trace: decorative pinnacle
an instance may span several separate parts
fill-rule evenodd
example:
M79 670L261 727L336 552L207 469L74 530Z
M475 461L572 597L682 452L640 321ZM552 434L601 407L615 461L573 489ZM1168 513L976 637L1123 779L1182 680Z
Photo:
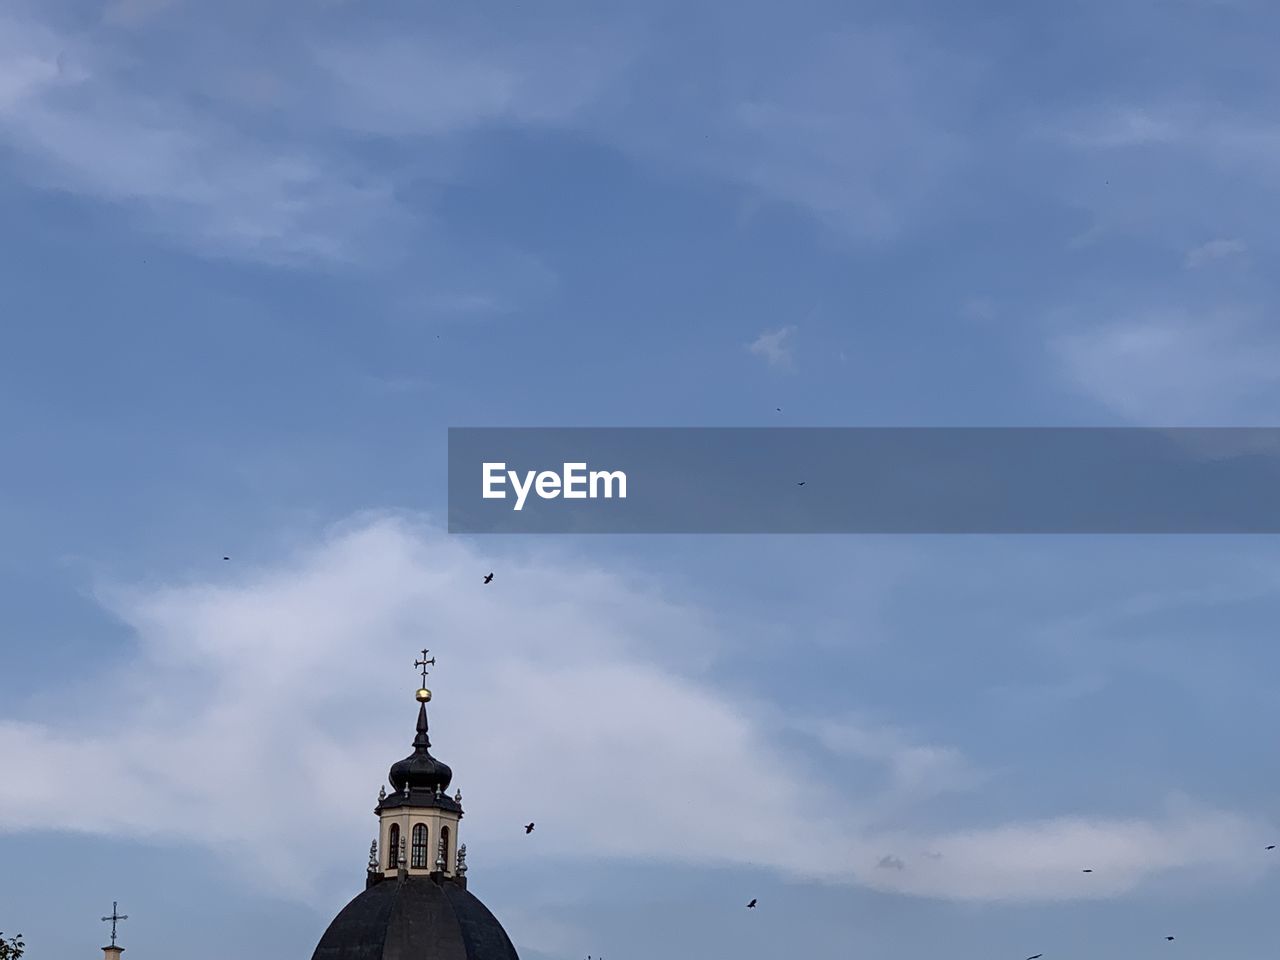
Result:
M422 683L416 694L416 698L419 702L424 704L431 699L431 691L426 688L426 680L428 672L427 667L435 665L435 658L427 659L427 655L430 650L424 648L421 652L423 659L414 661L414 666L421 669Z

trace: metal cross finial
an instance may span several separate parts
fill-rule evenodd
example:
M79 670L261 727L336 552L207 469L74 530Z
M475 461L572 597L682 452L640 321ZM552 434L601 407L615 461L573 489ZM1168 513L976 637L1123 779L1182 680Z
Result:
M422 651L422 659L415 661L414 666L421 668L422 678L422 685L425 689L426 683L426 679L428 672L426 667L435 665L435 659L433 656L430 660L426 659L429 650L424 648Z
M116 946L117 930L117 922L128 919L127 915L120 915L118 912L118 903L113 901L113 912L111 916L101 918L103 922L109 921L112 922L111 937L111 946Z

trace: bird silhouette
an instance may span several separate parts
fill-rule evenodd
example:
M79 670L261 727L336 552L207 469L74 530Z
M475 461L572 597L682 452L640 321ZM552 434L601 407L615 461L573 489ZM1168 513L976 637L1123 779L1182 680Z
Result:
M805 484L806 482L805 481L801 481L796 484L800 486L806 485Z
M1272 850L1276 848L1276 845L1270 845L1265 848L1267 850Z
M1086 873L1091 873L1094 871L1090 868L1086 868L1081 872Z
M757 904L757 900L758 899L754 898L747 904L747 908L750 909L755 908Z
M534 829L534 824L535 823L531 822L525 825L525 829L526 835L531 833Z
M226 556L224 556L222 557L223 561L229 561L230 559L230 557Z
M495 575L491 572L484 577L484 583L487 584L491 582Z
M1044 955L1042 954L1038 954L1026 959L1029 960L1040 960L1040 958Z
M1165 940L1169 941L1173 941L1175 938L1172 936L1166 936Z

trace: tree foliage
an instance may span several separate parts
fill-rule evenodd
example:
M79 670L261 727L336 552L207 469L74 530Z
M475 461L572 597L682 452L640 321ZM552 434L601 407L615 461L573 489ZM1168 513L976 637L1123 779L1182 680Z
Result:
M19 960L23 955L25 949L25 945L22 934L18 934L11 938L5 939L3 931L0 931L0 960Z

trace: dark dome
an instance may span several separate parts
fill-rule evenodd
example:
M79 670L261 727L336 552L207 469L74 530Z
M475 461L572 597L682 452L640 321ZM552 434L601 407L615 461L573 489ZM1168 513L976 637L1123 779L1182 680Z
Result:
M402 792L407 784L414 791L424 790L433 793L438 789L443 792L451 782L452 772L449 766L431 756L429 752L430 744L425 703L420 706L413 754L391 766L389 773L389 780L395 791Z
M404 876L375 883L350 902L331 923L316 948L312 960L520 960L503 927L482 902L454 880L419 876Z

